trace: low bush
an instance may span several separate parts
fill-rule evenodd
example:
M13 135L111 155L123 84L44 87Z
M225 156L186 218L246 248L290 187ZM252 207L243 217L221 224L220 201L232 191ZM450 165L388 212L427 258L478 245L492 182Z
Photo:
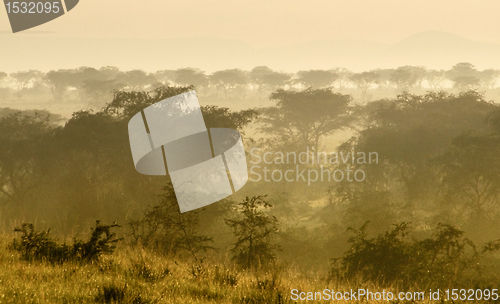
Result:
M226 223L233 231L237 239L231 250L233 255L232 260L239 266L244 269L251 269L256 270L273 264L276 260L276 256L275 252L281 250L280 246L272 243L272 238L278 233L278 220L265 210L273 207L266 199L267 196L254 196L252 197L247 197L241 201L237 206L237 215L232 219L225 219Z
M481 255L487 252L499 250L498 241L489 242L481 251L477 250L473 242L464 236L464 232L451 225L439 224L430 238L418 240L409 236L410 230L410 224L404 222L397 225L392 229L373 238L367 238L366 232L367 222L359 229L348 228L356 234L348 240L352 247L341 257L334 259L331 273L331 277L350 280L358 277L365 281L369 281L384 286L396 285L406 288L415 285L444 288L470 284L470 280L475 280L474 284L480 284L482 271L485 267L481 262ZM462 282L463 278L467 278L468 282Z
M172 184L168 184L164 189L164 193L160 196L161 200L159 205L148 208L141 219L137 220L133 220L129 223L135 243L141 245L154 251L169 256L190 256L197 260L203 258L203 254L210 250L215 250L210 244L213 242L212 238L198 232L199 224L198 214L199 210L182 214L179 209L174 190Z
M14 239L8 248L20 252L22 259L29 261L44 261L54 263L62 263L68 261L95 262L100 258L102 254L112 254L116 247L116 243L122 239L116 237L115 233L110 232L113 227L120 227L116 224L108 225L102 225L97 220L95 228L92 228L92 233L88 241L79 240L75 238L73 244L59 243L49 236L50 228L46 231L36 231L33 224L26 223L22 224L21 228L16 228L14 232L22 232L20 239Z

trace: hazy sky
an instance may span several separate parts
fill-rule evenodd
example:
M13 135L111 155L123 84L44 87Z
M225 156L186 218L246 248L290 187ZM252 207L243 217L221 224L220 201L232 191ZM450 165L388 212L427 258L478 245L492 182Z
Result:
M237 39L246 42L255 47L272 46L281 46L321 39L359 39L377 41L387 43L394 43L410 35L427 30L436 30L454 33L473 40L500 43L500 1L496 0L245 0L149 0L145 1L133 0L81 0L78 6L66 15L33 30L55 32L46 35L57 35L75 37L156 38L189 37L205 36ZM0 32L10 31L5 10L0 10Z

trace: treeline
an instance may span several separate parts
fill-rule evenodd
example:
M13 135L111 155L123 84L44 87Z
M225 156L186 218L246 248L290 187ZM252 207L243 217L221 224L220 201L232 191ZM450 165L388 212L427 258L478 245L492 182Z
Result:
M499 232L491 228L500 224L500 158L496 155L500 145L500 107L474 90L455 94L444 92L432 92L422 95L403 93L394 98L377 100L363 105L356 105L350 96L325 89L317 90L310 89L297 92L279 90L270 95L276 106L261 110L258 120L265 136L255 144L248 144L248 150L257 147L261 157L259 172L262 176L261 181L251 183L242 190L248 193L269 193L273 214L288 226L280 228L285 258L299 262L325 260L333 255L340 255L345 250L346 228L363 226L368 220L367 233L372 236L390 230L394 223L411 222L417 237L429 237L433 227L443 224L452 225L466 231L469 237L480 245L488 241L500 238ZM274 161L280 153L307 151L308 146L311 156L317 151L344 153L342 154L378 152L378 163L352 161L333 163L326 162L302 164ZM361 181L335 180L326 178L325 170L330 174L338 170L344 172L363 171L366 178ZM292 170L288 177L293 179L304 169L304 178L290 182L282 176L287 170ZM339 143L337 136L342 132L349 137ZM267 172L267 182L262 172L265 165ZM269 153L265 163L263 153Z
M96 219L111 222L123 223L140 214L148 205L157 203L158 197L168 180L166 177L157 177L138 174L134 168L130 148L127 125L130 118L143 108L164 99L193 89L193 87L162 87L150 92L116 92L112 101L101 112L84 111L77 112L61 127L57 117L45 111L18 111L7 109L0 113L0 208L2 222L6 228L25 222L41 222L60 231L69 231L88 224ZM203 107L204 119L207 127L221 127L240 129L249 123L256 114L253 110L234 112L226 108L209 106Z
M88 67L54 70L45 73L37 70L21 71L9 74L0 71L0 95L7 99L10 95L19 98L30 93L50 92L54 101L73 100L81 100L89 102L94 106L101 106L110 101L114 90L136 91L153 89L163 85L176 86L194 85L202 96L210 95L218 99L264 99L272 92L279 88L299 90L310 87L316 89L329 87L339 90L357 90L362 100L367 99L367 90L396 90L400 92L414 88L437 90L451 88L461 91L473 89L490 90L497 88L500 70L491 69L479 70L471 63L459 63L447 70L434 70L419 66L404 66L393 69L378 69L356 73L344 68L336 68L328 70L305 70L294 73L275 71L265 66L256 67L250 71L235 69L220 70L209 74L195 68L185 68L174 70L163 70L151 73L140 70L122 71L116 67L103 67L99 69Z
M343 214L345 224L360 226L368 219L382 230L388 229L391 224L403 219L425 227L427 225L435 226L439 221L469 226L467 231L478 231L480 226L485 229L500 219L500 159L495 155L500 145L500 109L497 104L485 99L481 93L470 91L457 94L442 92L432 92L422 95L403 93L392 99L383 99L363 105L353 105L349 96L324 90L308 90L299 92L277 91L270 96L276 102L276 107L263 110L259 119L262 123L261 129L270 140L261 140L262 151L305 151L308 146L312 154L316 151L337 151L342 154L378 152L378 163L353 161L332 163L311 163L304 166L311 169L321 166L325 168L346 170L348 166L351 171L362 170L367 178L361 182L343 181L326 183L322 187L330 187L331 211L317 216L328 218L334 214ZM345 129L355 129L348 140L344 141L337 149L326 148L332 141L332 136ZM290 168L288 163L267 164L269 170Z
M81 228L85 229L97 219L107 223L117 222L128 229L127 233L138 242L151 244L172 244L167 248L189 248L189 252L196 252L198 247L185 241L212 239L208 246L227 249L241 230L234 212L242 198L268 195L265 201L273 208L266 208L270 225L262 232L273 236L273 242L265 242L264 247L278 245L283 250L276 254L285 260L308 266L324 265L333 257L342 255L347 249L346 227L358 228L370 221L366 231L367 235L388 231L394 223L411 222L417 237L429 238L433 228L440 224L453 225L464 231L480 246L485 242L500 238L498 232L491 228L500 225L500 159L497 155L500 145L500 108L475 90L454 94L441 91L420 95L403 93L395 97L362 104L354 103L351 95L337 92L329 88L296 90L277 89L270 94L270 107L239 111L213 106L201 107L207 127L226 127L242 131L257 130L262 137L253 139L243 135L246 152L256 148L262 153L311 151L364 152L378 152L378 164L352 162L322 164L324 170L363 170L367 177L361 182L325 180L310 183L302 181L250 181L233 197L235 201L217 202L195 214L180 215L173 194L165 189L170 183L167 177L138 175L133 165L127 131L128 120L140 110L163 99L193 89L193 86L162 86L151 91L115 91L110 102L100 111L78 111L61 127L48 112L0 112L0 187L1 219L7 231L25 222L37 223L37 229L51 227L58 231L72 232ZM295 169L296 164L262 163L271 172ZM318 170L319 164L300 164L300 170ZM342 132L349 134L339 145L337 135ZM275 229L272 217L277 219L280 229ZM235 249L233 255L238 256L241 252Z

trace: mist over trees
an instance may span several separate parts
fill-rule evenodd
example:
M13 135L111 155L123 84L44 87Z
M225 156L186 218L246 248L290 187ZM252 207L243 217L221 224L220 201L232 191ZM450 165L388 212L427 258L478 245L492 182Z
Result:
M419 66L404 66L392 69L377 69L368 71L354 72L344 68L336 68L325 70L304 70L291 73L274 70L266 66L259 66L249 71L234 69L221 70L210 73L191 67L182 68L175 70L163 70L151 73L140 70L122 71L118 68L109 66L100 68L84 67L44 72L35 70L23 71L8 74L0 71L0 95L3 99L12 101L30 100L36 96L52 95L52 101L57 103L61 102L84 103L86 107L99 110L113 99L113 90L133 91L152 90L162 85L175 86L186 86L193 85L197 90L199 95L211 102L267 100L267 96L278 89L294 90L332 88L344 93L350 94L357 100L366 101L392 96L405 90L423 94L427 90L448 90L452 92L475 90L491 91L497 89L500 70L491 69L477 70L472 63L461 62L447 70L434 70Z
M31 71L0 75L0 102L36 105L34 98L47 98L49 105L78 105L69 120L45 110L0 110L0 223L4 231L25 222L36 223L42 232L50 226L66 234L88 227L98 219L106 223L119 222L129 243L168 257L192 258L199 263L207 256L222 258L227 255L241 268L256 269L282 262L304 269L328 269L329 275L338 279L352 279L359 272L381 285L380 274L388 274L386 283L409 283L408 279L389 272L392 261L377 264L372 257L393 249L389 255L399 259L398 269L412 271L428 284L445 284L433 276L427 282L418 268L434 254L440 258L427 268L435 270L453 264L465 272L464 263L475 262L478 278L483 268L496 259L484 260L480 250L469 254L470 242L494 255L499 232L491 228L500 224L500 163L497 153L500 147L500 107L489 97L497 95L499 71L477 70L471 63L459 63L446 72L411 66L355 72L344 69L310 70L288 73L260 65L249 71L230 69L208 73L192 67L148 73L140 70L122 71L115 67L92 68L84 67L69 70ZM251 177L247 185L232 197L193 212L180 214L169 177L138 175L133 165L127 131L128 120L144 108L161 100L194 89L198 93L206 126L238 129L242 133ZM446 252L445 246L458 251L456 260ZM411 256L420 250L426 251L419 260ZM450 274L450 282L459 282L460 276ZM300 156L290 163L288 152Z

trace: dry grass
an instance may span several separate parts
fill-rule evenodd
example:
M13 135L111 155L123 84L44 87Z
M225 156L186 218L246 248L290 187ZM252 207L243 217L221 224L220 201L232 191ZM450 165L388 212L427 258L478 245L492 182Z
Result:
M243 272L239 273L226 265L210 265L206 262L198 263L183 262L155 255L147 251L122 245L112 256L104 257L100 263L83 265L75 263L66 263L59 265L53 265L46 263L31 263L20 260L20 254L6 249L12 237L2 237L0 247L0 303L200 303L209 302L226 303L286 303L287 291L275 274L270 272L257 275L248 275ZM282 301L276 301L281 293Z
M303 274L291 268L287 269L273 267L259 273L253 273L238 271L225 263L217 264L205 262L184 262L159 256L139 248L133 248L122 244L112 256L107 256L99 263L84 265L73 263L66 263L59 265L52 265L44 263L31 263L20 260L19 254L5 249L13 237L0 237L0 303L137 303L277 303L295 303L290 298L292 288L304 291L321 291L326 288L338 290L348 290L352 288L368 288L372 291L383 291L375 286L354 282L348 287L325 281L323 274ZM338 303L356 303L353 301L334 301ZM412 303L393 301L389 303ZM417 303L432 303L428 300ZM328 304L333 301L323 301Z

